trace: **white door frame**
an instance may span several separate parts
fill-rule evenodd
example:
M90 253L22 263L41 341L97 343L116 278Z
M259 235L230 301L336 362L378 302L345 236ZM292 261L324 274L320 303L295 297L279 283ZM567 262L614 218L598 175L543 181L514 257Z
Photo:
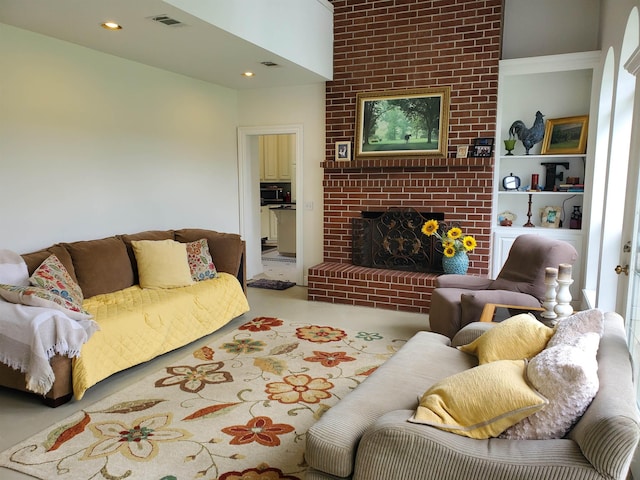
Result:
M259 196L254 196L259 190L259 166L257 162L257 151L252 150L252 138L262 135L295 134L295 170L296 202L298 207L296 211L296 283L302 286L304 281L303 268L304 253L303 222L303 211L302 207L303 191L303 126L300 124L286 125L243 127L238 127L238 161L240 228L240 235L245 239L247 246L247 277L251 278L262 271L261 266L261 253L259 227L257 231L254 225L259 224Z

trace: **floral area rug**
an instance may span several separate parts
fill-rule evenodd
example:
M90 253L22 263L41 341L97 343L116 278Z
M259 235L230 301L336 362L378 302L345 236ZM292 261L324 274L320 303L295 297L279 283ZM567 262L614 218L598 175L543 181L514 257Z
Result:
M252 480L303 479L306 468L304 456L305 435L309 427L326 411L352 390L405 343L405 339L388 338L377 332L357 332L328 326L289 322L278 318L257 317L227 335L153 375L80 411L76 414L0 454L0 465L43 479L104 479L185 480L189 479Z

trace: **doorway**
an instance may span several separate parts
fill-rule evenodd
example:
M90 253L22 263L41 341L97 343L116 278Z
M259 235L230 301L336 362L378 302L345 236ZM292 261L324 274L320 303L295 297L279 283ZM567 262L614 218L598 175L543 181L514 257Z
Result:
M247 276L250 279L265 273L265 264L277 271L286 270L290 280L301 286L304 282L303 267L304 263L303 234L303 211L301 207L303 196L302 167L303 163L302 152L302 125L283 125L282 126L242 127L238 128L238 158L240 210L240 233L246 243L247 256L246 260ZM262 217L265 205L261 205L260 186L265 173L261 171L260 152L262 143L267 136L275 136L291 135L290 147L293 152L290 175L291 191L291 204L296 206L279 215L295 222L295 239L289 240L294 242L295 248L286 247L287 255L283 257L277 253L270 252L275 261L263 264L263 242L264 234ZM282 182L271 182L274 186ZM265 212L272 216L272 212Z

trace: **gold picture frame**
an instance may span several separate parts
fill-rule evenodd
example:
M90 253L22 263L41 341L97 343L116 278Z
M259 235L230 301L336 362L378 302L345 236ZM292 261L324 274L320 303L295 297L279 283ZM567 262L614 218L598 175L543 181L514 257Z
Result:
M556 154L584 154L586 151L586 147L588 124L588 116L584 115L545 120L545 132L543 142L541 149L541 154L545 155Z
M399 91L358 92L356 100L356 115L355 156L359 158L399 156L447 156L448 143L450 86L415 89Z

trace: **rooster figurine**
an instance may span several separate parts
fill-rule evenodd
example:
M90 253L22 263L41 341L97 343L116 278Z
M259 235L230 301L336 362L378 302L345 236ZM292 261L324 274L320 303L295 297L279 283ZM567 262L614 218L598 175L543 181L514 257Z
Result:
M534 123L531 128L527 128L524 123L520 120L515 121L511 126L509 130L509 134L510 138L518 137L521 140L525 149L527 155L529 155L529 150L536 144L542 141L544 137L545 128L544 125L543 114L539 111L537 111Z

